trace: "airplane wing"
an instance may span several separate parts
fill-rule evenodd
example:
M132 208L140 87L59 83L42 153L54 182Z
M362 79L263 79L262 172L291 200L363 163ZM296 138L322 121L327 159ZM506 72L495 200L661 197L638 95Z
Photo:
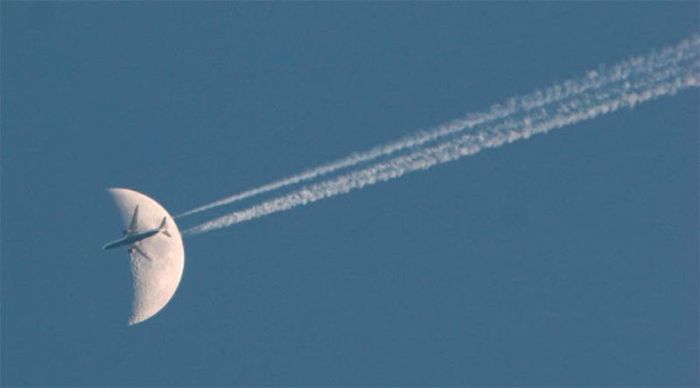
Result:
M133 247L133 249L137 251L139 254L145 258L150 261L153 261L153 259L141 248L139 244L134 244Z
M136 230L138 215L139 206L137 205L136 205L129 228L128 227L128 232L133 232Z

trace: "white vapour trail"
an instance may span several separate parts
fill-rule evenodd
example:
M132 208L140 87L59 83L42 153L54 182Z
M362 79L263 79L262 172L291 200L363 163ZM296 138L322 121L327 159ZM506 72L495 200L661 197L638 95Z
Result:
M633 83L626 82L620 85L589 93L584 93L579 97L557 105L554 109L549 110L542 108L532 114L526 115L516 120L508 120L501 124L475 133L470 133L428 148L421 149L363 169L356 170L332 179L306 187L275 199L267 201L249 208L231 213L186 230L185 234L192 235L222 228L345 193L371 185L400 177L411 172L427 169L440 164L456 160L488 148L494 148L552 130L595 118L601 115L614 112L623 108L632 108L638 104L661 97L675 94L684 89L700 86L700 60L694 58L690 63L669 66L652 72Z
M420 131L414 134L366 151L354 153L344 158L312 168L295 175L239 193L193 209L178 215L177 218L190 215L313 179L402 151L419 147L431 142L502 119L574 97L584 92L602 88L617 82L621 82L663 67L680 63L697 54L697 49L700 44L700 35L695 35L675 45L647 55L629 59L609 68L601 67L596 71L590 71L581 79L569 80L524 96L512 98L503 104L497 104L483 112L469 114L462 118L426 131Z

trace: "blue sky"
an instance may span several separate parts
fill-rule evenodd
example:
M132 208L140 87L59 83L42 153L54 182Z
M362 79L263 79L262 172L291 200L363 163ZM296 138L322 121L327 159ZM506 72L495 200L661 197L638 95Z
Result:
M102 252L100 246L120 233L119 215L104 189L120 185L146 193L176 213L460 116L598 67L674 43L699 30L697 2L649 3L326 3L2 2L2 156L2 384L15 386L176 385L694 385L698 383L698 255L698 92L693 90L343 196L185 240L186 268L179 290L164 311L142 324L128 328L129 272L126 252ZM185 228L231 209L226 208L178 221Z

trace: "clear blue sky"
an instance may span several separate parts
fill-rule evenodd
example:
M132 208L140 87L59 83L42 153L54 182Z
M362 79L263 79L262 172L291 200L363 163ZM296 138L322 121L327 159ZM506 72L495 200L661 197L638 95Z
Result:
M698 91L693 90L354 193L185 240L185 275L173 300L154 319L128 328L129 272L126 252L101 252L100 247L120 232L119 217L104 188L122 185L146 193L175 213L483 108L500 101L683 39L700 27L697 2L491 3L313 3L75 2L1 2L2 152L2 385L513 385L698 385L698 227ZM228 208L179 221L181 228L222 213Z

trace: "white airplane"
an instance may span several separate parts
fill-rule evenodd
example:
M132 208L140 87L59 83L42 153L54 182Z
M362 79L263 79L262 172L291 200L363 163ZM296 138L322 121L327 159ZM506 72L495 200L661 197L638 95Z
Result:
M152 262L152 258L141 248L140 243L141 241L156 235L161 232L168 237L172 237L171 236L166 227L167 217L163 217L161 224L157 227L140 232L136 230L137 225L138 211L138 204L135 208L130 225L123 233L124 237L106 244L103 249L107 250L122 246L129 245L129 251L130 255L134 250Z

